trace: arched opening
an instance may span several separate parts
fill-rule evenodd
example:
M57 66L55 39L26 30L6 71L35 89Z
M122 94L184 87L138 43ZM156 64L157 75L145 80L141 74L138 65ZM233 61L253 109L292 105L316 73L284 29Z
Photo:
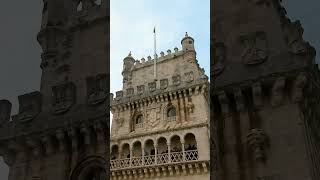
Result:
M185 140L185 158L187 161L198 160L198 155L197 144L196 139L194 134L191 133L187 133L189 134L186 134L184 138Z
M113 145L111 149L111 154L110 159L112 160L119 159L119 149L117 145Z
M168 149L167 142L166 138L162 137L160 137L157 142L157 163L160 164L167 163L169 159L168 154Z
M133 116L133 118L131 122L131 132L132 132L143 127L144 119L143 115L141 114L137 114L139 115Z
M133 147L132 151L133 157L141 157L142 155L142 149L141 142L140 141L136 141L133 145Z
M132 166L138 166L142 165L142 148L141 143L140 141L136 141L133 145L132 150Z
M167 111L167 120L170 121L176 121L176 113L177 115L176 108L172 106L168 108Z
M146 156L151 155L155 155L155 149L153 140L150 139L146 141L144 150L145 152L144 156L145 155Z
M130 148L129 144L125 143L127 144L123 144L122 148L122 152L121 157L123 159L130 158Z
M99 156L94 156L87 158L82 161L76 166L71 175L71 180L107 180L107 172L105 168L107 163L105 159Z
M171 147L171 155L170 153L171 162L181 162L183 159L182 146L180 138L178 135L176 135L172 137L170 141Z
M190 133L188 133L185 137L185 151L193 150L197 150L197 144L194 134Z
M153 140L150 139L145 142L144 153L144 165L149 165L154 164L155 160L155 149Z

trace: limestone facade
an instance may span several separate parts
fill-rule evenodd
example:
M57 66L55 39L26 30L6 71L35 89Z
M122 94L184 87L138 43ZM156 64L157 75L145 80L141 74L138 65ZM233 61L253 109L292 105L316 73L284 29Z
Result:
M209 114L208 89L209 87L208 78L198 64L194 47L194 40L186 33L185 37L181 40L182 49L175 48L174 51L168 50L167 53L161 52L159 58L156 54L156 68L154 65L154 60L149 55L148 59L135 60L132 56L131 52L124 60L123 73L123 89L117 92L115 97L111 96L111 111L113 115L111 136L110 155L111 159L110 166L112 179L169 179L192 179L196 178L205 179L209 179L209 161L210 157L209 150ZM156 76L154 73L156 69Z
M40 91L33 92L19 96L19 112L10 119L11 103L5 100L0 101L0 153L9 167L9 180L85 180L90 179L102 180L107 178L109 167L108 159L109 151L108 145L109 137L109 117L106 109L109 97L107 84L108 74L107 47L108 29L107 25L109 18L106 13L107 5L107 0L97 1L85 0L75 1L53 0L44 0L42 25L37 39L42 48L41 65L42 73Z
M214 35L212 40L214 47L211 77L213 84L211 94L212 113L211 118L212 122L211 135L211 164L214 164L211 175L212 179L234 180L248 179L279 180L302 180L319 179L319 143L315 143L319 138L318 113L319 105L313 104L319 96L319 72L315 60L315 50L309 43L303 40L303 29L299 21L293 22L287 18L285 10L280 1L258 0L246 1L223 0L225 1L215 1L212 18Z

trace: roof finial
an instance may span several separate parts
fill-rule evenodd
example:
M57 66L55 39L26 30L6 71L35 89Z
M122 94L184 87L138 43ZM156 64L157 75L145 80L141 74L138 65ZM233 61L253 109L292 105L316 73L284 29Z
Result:
M131 51L130 51L128 55L130 58L132 56Z
M185 36L186 37L188 37L188 33L186 31Z

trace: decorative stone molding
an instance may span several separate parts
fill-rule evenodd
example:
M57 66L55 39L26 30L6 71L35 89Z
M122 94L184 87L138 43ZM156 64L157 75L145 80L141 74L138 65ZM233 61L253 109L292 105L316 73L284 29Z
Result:
M243 51L241 56L242 58L242 62L245 64L250 65L259 64L267 60L268 56L268 45L266 33L261 31L257 31L257 32L247 34L240 37L240 40L243 45Z
M266 160L265 149L267 147L268 143L268 138L264 131L261 129L251 129L248 134L247 137L247 143L253 151L254 155L256 161L264 161Z
M211 72L213 76L217 76L218 75L223 71L225 67L226 55L226 48L224 44L225 43L219 42L221 43L215 43L214 52L213 66Z
M22 122L27 122L33 119L40 113L41 109L41 96L40 92L36 91L28 94L22 95L18 97L19 103L19 112L16 118Z
M257 108L261 108L263 104L262 94L262 90L261 83L259 82L255 83L252 86L253 102L254 107Z
M222 114L228 114L230 112L229 107L229 98L228 100L226 93L224 91L220 91L222 92L219 92L218 97L221 107Z
M303 39L303 34L304 30L301 25L300 21L290 22L290 20L288 20L284 25L283 29L284 27L285 38L290 52L296 55L304 55L307 53L308 49L307 44Z
M147 179L152 178L150 179L156 178L167 177L182 176L180 175L186 176L195 174L204 174L208 172L208 166L209 162L207 161L196 161L198 162L180 163L153 166L137 168L131 168L120 170L111 170L111 178L112 180L121 179Z
M307 78L306 73L303 72L299 74L296 78L294 82L292 96L292 100L295 102L300 102L303 98L303 91L307 84L308 79Z
M278 77L280 78L276 79L273 85L271 95L271 105L273 106L277 106L281 104L284 98L284 93L285 83L286 81L284 77Z
M188 100L187 105L187 109L189 113L193 113L195 107L191 100Z

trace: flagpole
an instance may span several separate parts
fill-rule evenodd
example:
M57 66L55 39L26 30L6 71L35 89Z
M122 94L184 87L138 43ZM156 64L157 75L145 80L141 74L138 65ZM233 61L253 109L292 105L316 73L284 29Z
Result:
M157 75L156 70L157 72L156 65L157 58L156 49L156 35L155 26L154 28L154 78L156 82L157 78Z

